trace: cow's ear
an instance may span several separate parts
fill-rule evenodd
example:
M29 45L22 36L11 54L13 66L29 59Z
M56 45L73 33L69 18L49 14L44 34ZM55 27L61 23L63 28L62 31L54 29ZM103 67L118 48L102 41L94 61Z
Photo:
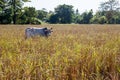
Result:
M52 30L54 28L49 28Z
M43 28L46 30L47 30L47 27Z

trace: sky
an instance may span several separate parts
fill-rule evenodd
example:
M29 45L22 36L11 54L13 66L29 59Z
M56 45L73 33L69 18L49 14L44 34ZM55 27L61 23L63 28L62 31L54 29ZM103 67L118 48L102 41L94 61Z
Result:
M54 7L55 8L59 5L65 4L70 5L72 5L74 10L78 9L79 11L79 13L84 13L82 12L88 11L92 9L94 13L98 10L98 7L100 7L100 3L102 2L109 1L107 0L31 0L31 2L27 2L23 5L25 6L34 7L38 10L42 10L40 9L44 8L48 11L54 11Z

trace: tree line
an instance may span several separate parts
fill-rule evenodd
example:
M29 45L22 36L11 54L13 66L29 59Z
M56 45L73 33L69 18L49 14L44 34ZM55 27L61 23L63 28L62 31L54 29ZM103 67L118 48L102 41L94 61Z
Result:
M64 4L63 5L59 5L53 10L55 11L49 11L49 12L44 8L40 10L37 10L33 7L23 7L24 3L29 1L31 0L0 0L0 24L40 24L44 23L57 24L69 24L73 23L78 24L120 24L120 8L119 1L115 0L110 0L103 2L100 3L100 5L99 10L95 13L93 15L93 10L86 11L81 14L80 14L78 9L74 10L72 5L68 5Z

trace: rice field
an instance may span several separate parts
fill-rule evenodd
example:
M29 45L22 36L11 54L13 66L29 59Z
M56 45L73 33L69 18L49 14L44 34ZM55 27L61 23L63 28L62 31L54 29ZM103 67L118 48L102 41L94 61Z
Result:
M0 25L0 80L120 80L120 25L90 25L64 24L55 24L57 25L50 24L47 24L43 25ZM48 38L40 37L36 37L25 40L25 36L24 31L26 27L44 27L53 28L53 32L51 36Z

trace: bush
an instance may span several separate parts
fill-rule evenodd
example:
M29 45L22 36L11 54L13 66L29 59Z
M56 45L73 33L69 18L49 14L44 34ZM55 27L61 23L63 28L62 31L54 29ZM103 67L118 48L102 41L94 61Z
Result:
M107 23L107 20L105 16L101 16L98 20L100 24L104 24Z

